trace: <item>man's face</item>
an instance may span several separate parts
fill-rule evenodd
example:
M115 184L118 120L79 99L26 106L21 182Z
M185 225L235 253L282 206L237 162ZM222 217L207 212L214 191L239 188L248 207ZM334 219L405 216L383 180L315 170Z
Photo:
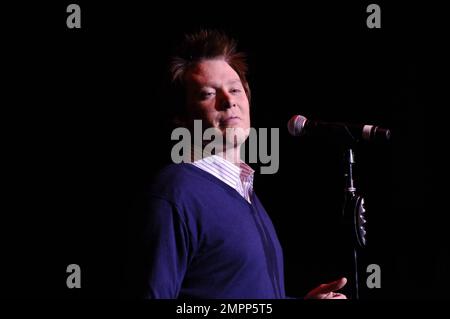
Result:
M248 136L250 124L249 102L241 81L236 71L226 62L220 59L205 60L197 64L187 72L185 79L187 94L187 105L190 116L190 120L195 119L201 119L204 127L208 128L212 127L220 131L222 135L226 137L228 143L238 144L242 144ZM236 135L236 138L231 138L227 131ZM239 128L243 130L235 130Z

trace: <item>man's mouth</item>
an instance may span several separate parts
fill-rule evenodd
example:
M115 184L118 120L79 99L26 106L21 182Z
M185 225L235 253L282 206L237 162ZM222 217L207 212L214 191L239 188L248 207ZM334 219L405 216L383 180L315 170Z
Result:
M241 119L237 116L230 116L220 121L220 122L222 126L226 126L239 123Z

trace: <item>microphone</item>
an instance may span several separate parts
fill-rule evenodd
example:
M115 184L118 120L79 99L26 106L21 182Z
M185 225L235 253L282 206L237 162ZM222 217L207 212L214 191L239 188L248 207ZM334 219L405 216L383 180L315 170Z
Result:
M310 135L315 136L336 137L346 139L347 141L356 142L360 140L371 142L378 141L382 142L389 141L391 136L390 130L382 127L371 125L363 125L332 122L326 122L310 120L301 115L294 115L289 121L287 126L290 134L294 136L305 136Z

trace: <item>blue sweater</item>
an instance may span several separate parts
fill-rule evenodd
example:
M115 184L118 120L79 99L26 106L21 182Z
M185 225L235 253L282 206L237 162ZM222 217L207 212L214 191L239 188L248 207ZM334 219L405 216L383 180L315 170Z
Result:
M146 298L256 298L285 298L282 250L271 221L256 195L251 198L252 204L248 203L237 191L210 174L190 164L172 164L163 169L155 180L149 192L149 206L146 213L145 232L144 236L146 260L145 268Z

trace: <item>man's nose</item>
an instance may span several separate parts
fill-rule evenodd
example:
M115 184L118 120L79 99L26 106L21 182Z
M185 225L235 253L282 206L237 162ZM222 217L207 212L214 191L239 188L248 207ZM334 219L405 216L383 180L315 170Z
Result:
M229 94L225 92L221 94L220 107L222 109L229 109L229 108L237 106L237 105L232 95Z

